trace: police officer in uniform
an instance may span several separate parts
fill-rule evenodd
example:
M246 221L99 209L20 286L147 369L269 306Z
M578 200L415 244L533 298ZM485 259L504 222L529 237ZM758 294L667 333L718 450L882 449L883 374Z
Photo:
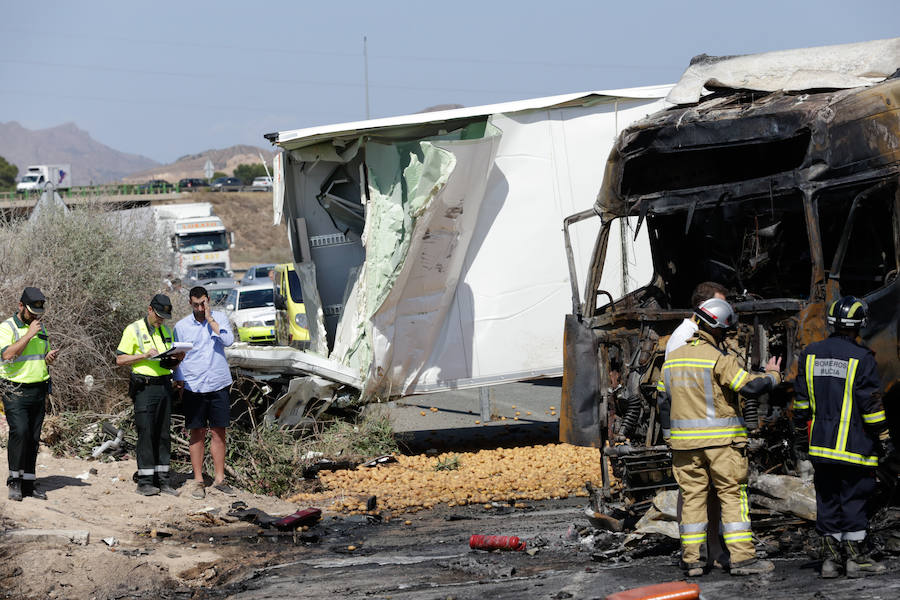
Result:
M703 302L695 311L699 328L686 344L670 353L662 368L662 378L657 387L660 419L664 437L672 449L673 471L684 498L680 526L684 567L688 576L700 576L704 571L700 548L705 543L708 523L707 500L710 487L715 488L721 504L721 529L730 557L732 575L748 575L768 572L775 568L770 561L757 559L752 539L747 489L748 461L746 454L747 430L739 408L738 395L756 397L773 389L781 382L780 370L781 360L772 357L766 365L766 374L752 375L743 369L735 356L726 354L722 346L726 331L737 324L737 315L725 300L714 298Z
M26 287L21 296L17 314L0 324L0 354L2 358L0 373L4 409L9 427L8 454L9 475L7 480L9 500L19 501L28 496L46 500L46 494L35 487L36 481L35 469L50 379L48 367L56 358L59 350L51 350L47 333L41 321L44 312L46 299L38 288Z
M868 522L865 504L876 488L875 471L879 463L878 456L895 458L881 397L881 385L873 352L857 340L860 328L866 326L868 309L864 301L852 296L845 296L832 303L825 318L834 331L827 339L809 345L799 356L798 375L795 383L794 422L797 459L811 461L815 468L814 478L817 502L816 530L823 538L823 561L821 572L822 578L834 578L845 572L850 577L881 573L887 568L872 559L864 549Z
M138 435L136 451L138 468L137 475L137 493L147 496L157 495L161 492L173 495L179 494L170 484L169 472L170 452L170 422L173 391L172 370L180 361L184 353L161 359L153 358L172 347L173 333L162 323L171 317L172 305L168 295L158 294L151 299L146 316L128 325L123 332L117 351L116 365L131 367L129 392L134 402L134 420Z

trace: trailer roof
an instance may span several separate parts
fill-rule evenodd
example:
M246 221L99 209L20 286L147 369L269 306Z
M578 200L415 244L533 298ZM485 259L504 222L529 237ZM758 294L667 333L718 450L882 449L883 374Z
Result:
M584 92L529 99L518 101L414 114L282 131L264 136L270 141L288 150L296 149L316 144L325 140L343 137L355 137L365 134L373 134L392 129L418 125L467 120L499 113L511 113L569 105L573 106L586 105L623 98L638 99L653 99L665 97L673 86L670 84L630 88Z

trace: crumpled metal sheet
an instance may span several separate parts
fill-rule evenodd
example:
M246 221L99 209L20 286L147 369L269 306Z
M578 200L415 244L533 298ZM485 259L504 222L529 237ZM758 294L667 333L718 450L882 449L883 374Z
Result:
M657 493L653 500L652 505L636 524L634 529L638 533L658 533L673 539L680 539L679 527L677 513L678 490L664 490Z
M280 425L291 426L298 424L308 416L316 417L327 408L330 404L338 385L334 382L320 377L310 376L293 378L289 383L287 392L266 409L263 420L268 423L276 422ZM310 403L315 400L323 401L318 410L315 414L309 415Z
M842 89L867 86L883 80L900 68L900 38L857 43L769 52L742 56L714 57L703 55L696 57L667 96L667 101L676 104L690 104L698 102L705 89L709 87L753 90L771 92L780 90L791 91L814 89Z
M815 489L812 483L793 476L772 474L761 474L752 476L749 483L752 490L760 491L763 495L754 495L752 502L782 513L790 513L807 520L816 521L816 498Z

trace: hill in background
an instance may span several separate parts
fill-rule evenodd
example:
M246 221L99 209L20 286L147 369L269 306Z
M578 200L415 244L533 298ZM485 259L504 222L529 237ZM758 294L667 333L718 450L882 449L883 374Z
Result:
M0 124L0 155L19 168L19 178L24 173L28 165L41 164L71 164L73 185L84 185L114 182L131 173L152 168L160 163L144 156L120 152L95 140L85 131L80 129L72 122L41 130L28 130L15 121Z
M237 145L224 149L211 149L202 152L181 157L171 164L158 166L131 173L127 177L123 177L124 183L141 183L151 179L162 179L174 184L182 178L204 178L204 166L207 159L211 160L215 170L223 172L230 176L236 167L242 164L254 164L259 163L261 153L271 171L274 152L249 145Z

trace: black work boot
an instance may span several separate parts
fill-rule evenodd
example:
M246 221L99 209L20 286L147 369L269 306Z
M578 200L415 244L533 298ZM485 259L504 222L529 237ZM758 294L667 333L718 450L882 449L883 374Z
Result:
M37 488L35 480L22 480L21 492L24 497L32 497L41 500L46 500L47 496L45 492Z
M139 494L145 496L152 496L160 494L160 488L148 483L138 484L136 491Z
M830 535L827 535L822 538L823 547L822 548L822 555L823 561L821 569L821 578L835 578L841 575L844 569L844 560L840 542Z
M161 481L158 485L159 489L161 493L176 496L180 496L180 491L171 486L167 481Z
M22 501L23 497L22 492L22 480L18 478L9 478L7 484L9 488L8 495L9 500L16 501Z
M843 541L842 546L846 559L845 567L847 576L853 578L884 573L887 569L884 565L872 559L867 552L863 552L861 542L851 541Z

